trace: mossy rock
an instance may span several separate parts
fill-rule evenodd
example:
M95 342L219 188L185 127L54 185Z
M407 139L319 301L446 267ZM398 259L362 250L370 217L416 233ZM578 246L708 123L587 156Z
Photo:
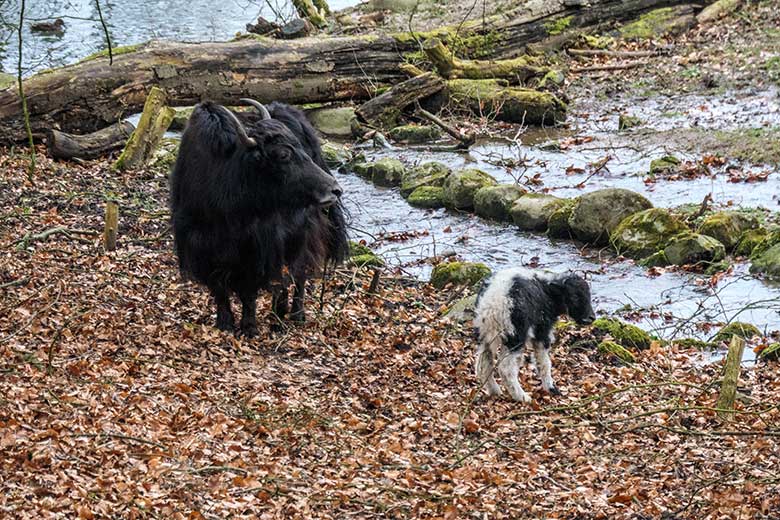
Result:
M485 218L500 221L510 221L511 217L510 210L514 202L525 194L526 190L516 184L501 184L494 186L489 186L479 189L474 196L474 206L476 214Z
M759 227L754 229L750 229L743 232L738 241L734 250L734 255L747 257L751 256L753 250L769 236L768 230L762 227Z
M16 84L17 80L15 76L6 73L0 72L0 89L4 89Z
M593 322L592 327L598 331L610 335L612 340L627 348L642 350L648 349L651 345L652 339L648 333L636 326L611 318L599 318Z
M780 242L770 248L753 260L750 269L750 273L755 274L762 274L768 278L776 280L780 280Z
M309 120L316 129L327 136L338 137L351 137L353 125L356 120L355 109L351 107L342 107L340 108L324 108L307 111L307 116Z
M717 343L726 342L730 341L732 337L736 336L745 339L750 339L755 336L762 336L761 332L758 328L751 324L742 322L732 322L725 326L713 337L713 341Z
M440 289L449 284L461 286L464 285L473 286L491 274L491 270L486 265L481 263L461 262L451 262L439 264L432 271L430 282L433 286Z
M653 10L642 15L636 20L623 26L619 29L619 33L623 38L633 40L643 40L655 38L670 34L677 34L691 27L695 24L695 17L692 15L683 16L684 10L672 6Z
M709 214L702 222L698 229L698 233L715 238L724 245L727 250L731 250L736 246L744 232L757 227L758 223L757 219L753 216L745 213L733 211L723 211Z
M673 345L677 345L683 348L694 348L698 350L710 350L718 347L718 345L713 343L694 338L685 338L673 341Z
M611 241L613 246L619 254L635 258L643 258L662 250L671 237L687 230L686 226L666 209L656 208L651 208L626 217L618 226L611 235Z
M350 152L346 147L326 141L322 143L321 150L322 148L322 156L326 164L332 169L338 168L347 164L352 160L352 156Z
M576 199L565 199L565 203L559 207L556 211L552 213L548 221L547 235L552 238L558 238L571 239L573 235L569 223L569 219L578 200Z
M565 76L563 72L559 70L551 70L545 74L538 84L538 89L549 89L562 86L565 81Z
M381 267L385 265L384 260L369 248L362 244L350 240L349 245L349 251L350 253L349 264L360 267Z
M548 229L548 223L552 215L566 204L566 200L551 195L543 194L529 193L517 199L510 210L513 223L519 228L523 230L534 231L542 231Z
M657 251L649 256L644 258L639 261L639 265L649 268L656 267L661 267L669 265L670 263L666 257L664 251Z
M611 234L626 217L643 210L651 208L652 204L643 196L629 190L618 188L609 188L591 192L583 195L578 198L569 218L568 222L573 234L576 238L585 242L597 245L604 245L608 244Z
M477 294L473 294L459 300L453 304L445 311L444 316L459 323L465 323L473 320L475 316Z
M390 158L384 158L374 162L364 163L356 163L352 165L352 170L358 175L370 180L378 186L390 187L400 185L406 169L402 162L396 159Z
M442 163L436 162L427 162L407 170L403 175L400 190L402 196L407 197L418 188L424 186L443 187L446 179L451 173L450 168Z
M650 164L649 173L650 176L661 176L668 175L674 172L679 168L681 161L675 156L668 155L658 159L652 160Z
M420 144L438 140L441 136L441 132L438 127L430 125L410 125L397 126L389 131L389 135L393 140L405 142L411 144Z
M685 232L672 237L669 241L664 251L666 258L670 264L677 265L683 265L703 263L715 263L725 258L725 247L717 240L711 237L691 232Z
M618 130L621 131L640 126L644 124L642 120L638 117L632 116L625 114L620 114L618 122Z
M496 180L488 174L478 169L466 169L454 172L447 177L444 182L444 202L447 207L455 209L463 209L468 210L474 208L474 197L479 189L497 184Z
M597 348L600 353L606 356L616 358L625 363L630 364L635 362L635 357L632 352L616 342L607 340L600 342Z
M766 360L780 361L780 343L773 343L764 349L760 351L758 355L759 359Z
M766 252L774 246L780 243L780 229L776 229L769 232L767 236L752 250L751 255L751 260L756 260L762 256Z
M421 186L412 192L407 199L408 203L413 206L432 209L445 207L444 200L444 189L440 187L430 186Z
M175 111L174 116L168 128L169 131L183 131L195 107L187 107L189 108L177 109Z
M506 87L502 81L488 79L482 80L464 79L448 80L448 90L451 102L456 106L466 106L475 114L492 114L497 120L513 123L521 123L534 125L551 124L565 121L568 106L552 93L525 88L515 87Z

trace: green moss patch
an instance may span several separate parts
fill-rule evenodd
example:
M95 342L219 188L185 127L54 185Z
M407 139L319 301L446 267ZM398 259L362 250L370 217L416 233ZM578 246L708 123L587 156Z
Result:
M651 336L640 328L613 318L599 318L593 322L592 328L604 334L608 334L614 341L625 347L640 350L648 349L652 341Z
M479 189L476 193L474 199L475 212L482 217L499 221L507 221L511 220L510 210L514 202L526 193L526 190L515 184L500 184L502 185L489 186Z
M459 262L450 262L437 265L432 272L430 282L435 287L441 289L449 284L456 285L464 285L473 286L491 274L491 270L486 265L481 263Z
M745 339L749 339L755 336L761 336L761 332L758 328L751 324L742 322L737 322L735 321L723 327L713 338L713 342L726 342L730 341L732 337L736 336Z
M618 343L613 341L601 341L597 348L600 353L606 356L615 358L625 363L630 364L635 362L635 357L633 353Z
M724 245L727 250L731 250L736 246L744 232L757 227L758 223L757 219L745 213L732 211L723 211L710 214L704 219L699 227L698 232L716 239Z
M667 210L659 208L651 208L626 217L618 226L612 234L611 239L612 244L618 253L635 258L643 258L662 250L671 237L687 230L687 227Z
M444 201L444 189L440 187L430 186L421 186L413 191L409 196L407 200L413 206L424 208L441 208L445 206Z
M427 162L410 169L405 172L402 178L400 190L402 196L407 197L418 188L424 186L443 187L446 179L451 173L450 168L443 163L435 162Z
M464 169L453 173L448 176L444 183L444 202L447 207L455 209L472 209L474 206L474 197L479 189L497 184L496 180L491 176L485 172L477 169Z

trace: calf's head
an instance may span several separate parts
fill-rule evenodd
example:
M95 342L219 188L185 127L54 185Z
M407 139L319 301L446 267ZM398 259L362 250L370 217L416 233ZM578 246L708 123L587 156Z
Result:
M341 188L333 176L315 164L305 151L298 139L284 124L271 118L268 112L261 104L254 102L262 117L246 127L230 110L218 105L218 108L234 128L236 136L235 158L239 163L247 186L258 194L258 200L262 200L265 209L273 211L306 207L311 205L327 207L337 202L342 192Z
M592 323L595 319L595 314L592 307L590 287L582 277L572 274L551 282L554 288L555 298L558 299L559 304L572 319L579 324L584 325Z

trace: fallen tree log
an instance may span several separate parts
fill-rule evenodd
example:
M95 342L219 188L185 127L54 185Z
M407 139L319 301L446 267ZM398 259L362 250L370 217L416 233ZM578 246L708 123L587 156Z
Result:
M46 139L48 154L54 159L94 159L105 155L124 146L127 140L134 129L133 125L126 121L115 124L93 133L82 135L70 134L56 130L50 130Z
M142 45L115 49L113 65L99 53L76 64L32 76L23 82L30 109L31 126L38 139L50 129L83 134L95 131L115 123L128 114L140 111L151 86L159 86L169 93L171 107L192 105L206 98L230 105L242 97L251 97L263 102L282 100L289 103L335 102L345 100L364 100L373 96L377 88L390 86L406 79L406 74L398 67L411 55L420 53L420 42L436 36L462 57L503 59L522 55L529 44L556 37L565 32L589 30L633 18L654 8L683 4L687 0L592 0L587 4L562 0L551 0L544 2L529 2L506 13L426 33L317 38L283 41L254 36L230 42L180 43L157 41ZM16 88L0 89L0 143L9 144L24 139L21 105Z
M451 80L447 82L449 97L454 106L466 108L478 116L513 123L533 125L553 125L566 120L567 105L553 94L526 88L508 87L505 81L497 80L464 80Z
M391 127L397 123L397 119L402 110L413 103L440 91L445 87L445 82L439 77L430 72L409 79L396 85L384 93L362 105L356 110L356 114L361 121L374 126L382 126Z

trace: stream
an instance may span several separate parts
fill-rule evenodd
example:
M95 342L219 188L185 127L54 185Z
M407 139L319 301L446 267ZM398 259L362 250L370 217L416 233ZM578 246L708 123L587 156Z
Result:
M361 239L385 255L392 269L424 279L431 273L430 257L454 254L466 260L483 261L493 269L527 263L555 270L575 269L586 273L592 282L597 313L619 313L664 338L693 336L705 339L718 330L705 327L710 322L748 321L766 332L780 330L780 286L759 281L748 274L748 264L739 264L713 288L707 282L708 278L674 270L653 274L629 261L616 261L609 251L586 248L572 241L550 240L544 235L525 233L508 224L491 223L472 215L445 210L426 210L410 207L395 189L377 187L352 174L335 172L345 191L345 202L351 217L353 239ZM532 188L566 198L604 187L620 187L638 191L662 208L698 202L711 193L716 206L763 207L780 211L780 172L762 165L740 165L747 172L770 172L765 183L732 183L722 168L713 170L715 174L691 180L644 182L651 160L673 152L685 159L700 158L705 151L691 155L682 151L682 146L652 138L652 132L693 127L716 130L780 125L780 100L776 89L735 94L581 101L572 114L567 129L529 129L515 140L489 140L480 142L467 154L434 152L406 147L361 150L371 159L392 155L411 165L435 159L454 168L477 167L491 174L500 182L522 182L535 178ZM209 1L205 0L130 2L100 1L115 46L135 44L156 38L190 41L226 40L261 15L271 19L266 2L247 0ZM44 35L30 32L28 21L24 29L24 74L72 63L106 47L93 0L28 0L28 20L63 17L67 26L62 34ZM14 33L6 31L0 34L0 70L15 71L17 56ZM647 121L642 132L617 133L617 113L626 112ZM9 17L18 10L19 0L0 2L0 23L17 23ZM355 0L329 0L334 10L356 4ZM568 144L559 152L542 145L552 139ZM595 173L589 165L608 158L604 166ZM749 348L745 359L753 359Z

